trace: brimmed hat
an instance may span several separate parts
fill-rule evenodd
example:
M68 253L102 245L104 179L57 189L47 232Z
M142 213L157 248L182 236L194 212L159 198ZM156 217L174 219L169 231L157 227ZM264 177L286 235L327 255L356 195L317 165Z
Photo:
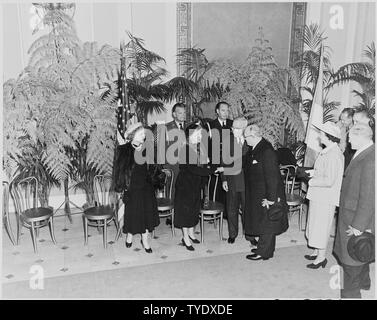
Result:
M357 261L365 263L372 262L375 258L375 237L372 233L368 232L364 232L359 236L352 235L349 239L347 245L347 249L349 254L351 258Z
M340 128L334 123L329 121L323 124L317 125L315 125L313 124L314 127L336 138L340 139L341 137L341 132Z
M248 123L247 119L244 117L239 117L233 120L232 128L235 129L245 129L247 127Z
M142 123L140 122L138 122L133 124L128 127L125 133L125 137L129 136L132 133L139 128L142 127Z

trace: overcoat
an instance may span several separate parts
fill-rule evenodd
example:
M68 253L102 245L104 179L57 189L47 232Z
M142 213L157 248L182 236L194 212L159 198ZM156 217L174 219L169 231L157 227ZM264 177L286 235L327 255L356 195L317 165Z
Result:
M134 154L137 152L143 152L145 156L145 150L136 151L129 142L124 145L118 146L119 155L115 164L117 168L116 172L120 176L116 176L115 183L116 190L127 191L127 200L125 204L125 208L123 232L134 234L143 233L147 230L151 232L155 227L159 225L159 215L157 209L157 202L150 169L154 166L148 166L147 163L141 164L136 163Z
M199 165L189 162L189 154L196 154L195 146L188 144L182 148L186 148L186 159L181 160L179 166L179 173L176 181L175 190L174 208L175 214L174 225L179 228L185 227L189 228L197 225L199 221L199 214L201 206L201 195L202 177L207 177L215 172L216 168L215 166L203 165ZM180 155L180 161L183 154L182 152Z
M267 216L267 209L262 206L262 200L266 199L270 201L277 201L278 197L281 201L286 202L285 191L279 168L277 156L272 146L269 142L262 138L262 139L254 148L250 148L246 154L244 163L245 187L245 195L246 199L245 208L245 235L258 236L264 234L280 234L284 232L288 229L288 217L286 212L282 215L281 219L274 221L270 221Z
M352 259L348 254L347 245L349 237L345 231L351 226L362 232L369 229L375 235L375 145L373 144L354 158L351 161L344 174L344 178L342 184L340 198L339 214L337 231L335 240L334 253L343 264L351 266L361 266L363 263Z

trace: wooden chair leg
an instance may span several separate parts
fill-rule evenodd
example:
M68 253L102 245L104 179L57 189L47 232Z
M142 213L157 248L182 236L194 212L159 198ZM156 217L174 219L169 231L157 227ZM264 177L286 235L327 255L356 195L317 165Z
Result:
M40 227L39 226L35 228L36 232L36 239L40 237L39 236ZM38 224L40 224L39 221Z
M51 237L52 240L55 245L57 244L55 237L54 232L53 217L52 216L49 220L49 229Z
M220 240L222 241L223 235L223 212L221 212L220 215L219 231Z
M32 240L34 251L34 253L37 253L37 247L36 238L35 229L34 222L31 222L31 225L30 229Z
M201 243L204 243L204 215L202 212L201 217L201 221L200 225L201 231Z
M174 209L172 209L171 214L171 219L172 227L171 225L172 229L172 236L175 237L175 233L174 220Z
M304 228L302 227L303 217L303 204L301 204L300 207L299 218L300 216L300 226L299 226L301 231L304 231Z
M105 217L103 225L103 241L104 247L106 250L107 246L107 220Z
M9 238L13 245L17 244L16 243L13 232L12 231L11 225L9 219L9 217L5 217L4 220L4 225Z
M17 216L17 232L16 245L20 244L19 243L21 233L22 225L21 221L19 216Z
M118 220L118 228L116 236L115 241L119 241L118 240L121 236L122 228L121 228Z
M83 218L84 232L84 245L87 245L88 243L88 223L87 219L83 214Z

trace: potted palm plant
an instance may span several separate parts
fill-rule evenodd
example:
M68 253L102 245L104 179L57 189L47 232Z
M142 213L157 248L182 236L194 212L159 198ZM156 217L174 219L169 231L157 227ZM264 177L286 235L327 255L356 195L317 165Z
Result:
M28 65L18 78L5 82L6 96L4 106L4 111L10 122L5 128L5 165L8 172L16 165L24 174L36 174L41 185L49 186L49 181L61 184L69 177L77 182L90 184L91 177L87 177L87 170L81 168L85 166L91 168L92 172L101 173L111 172L112 160L112 149L114 145L116 103L114 102L117 88L112 86L107 97L103 99L102 94L105 88L104 83L111 83L117 77L120 56L119 50L106 45L99 48L95 42L83 43L78 39L72 17L67 14L67 8L72 8L72 4L46 4L34 4L44 10L42 23L49 29L49 33L38 38L31 46L29 50L30 57ZM33 163L38 170L22 169L25 164L29 166ZM86 188L87 201L91 201L91 191ZM81 157L77 158L75 153L80 153ZM48 198L47 190L44 197ZM24 149L24 144L30 148ZM33 162L27 159L33 158Z
M351 63L342 66L336 71L331 72L331 77L328 86L330 88L334 86L352 82L359 84L362 90L352 90L353 93L361 99L359 107L367 109L370 115L374 117L375 113L375 64L376 54L374 41L364 50L364 56L367 61Z

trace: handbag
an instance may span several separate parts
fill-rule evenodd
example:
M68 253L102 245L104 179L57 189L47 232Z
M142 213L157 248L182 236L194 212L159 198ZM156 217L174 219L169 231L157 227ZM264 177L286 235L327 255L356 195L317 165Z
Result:
M273 221L277 221L281 219L288 211L288 206L278 198L278 199L279 200L272 205L271 204L267 210L267 214L268 220Z

